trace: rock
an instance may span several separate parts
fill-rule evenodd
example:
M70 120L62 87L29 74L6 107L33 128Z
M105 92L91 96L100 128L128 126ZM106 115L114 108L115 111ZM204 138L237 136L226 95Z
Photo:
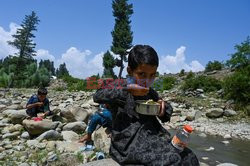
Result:
M22 163L17 166L31 166L27 163Z
M82 121L86 123L87 123L88 119L88 112L84 109L80 107L70 107L69 109L67 108L68 109L63 109L60 114L61 116L65 118L70 122L81 121L82 123Z
M194 117L195 121L196 120L202 117L202 112L200 111L196 111Z
M82 145L83 147L83 144L76 142L72 142L60 141L56 141L56 146L58 151L74 152L79 151L79 149Z
M50 151L54 151L56 148L56 141L48 141L46 147L47 150Z
M85 130L87 126L84 122L74 122L66 124L63 128L64 131L71 130L77 133L83 133Z
M5 149L6 148L0 147L0 153L4 151Z
M12 139L16 139L21 133L18 131L11 133L7 133L2 136L3 139L9 138Z
M58 140L62 139L62 138L61 134L54 130L50 130L48 131L47 131L42 134L38 137L35 139L39 141L46 140Z
M29 139L30 137L29 133L25 131L25 133L24 131L21 135L21 138L25 139Z
M229 141L222 141L222 143L226 145L229 144Z
M224 112L224 116L229 117L231 117L237 115L237 114L234 110L230 109L226 109Z
M217 118L222 116L223 114L223 109L219 108L212 108L208 110L206 114L207 117L212 118Z
M222 163L217 165L218 166L239 166L231 163Z
M47 160L48 162L52 162L57 160L58 159L57 154L56 154L52 152L54 154L50 154Z
M201 137L203 138L206 138L208 136L204 133L201 133L197 135Z
M206 149L204 150L206 151L214 151L215 148L214 147L210 147Z
M196 91L200 93L204 93L204 90L202 89L196 89Z
M78 134L72 131L62 131L62 134L63 140L71 142L76 142L80 139L79 138Z
M0 112L6 108L6 105L0 104Z
M80 166L105 166L103 165L110 166L121 166L119 164L112 159L101 159L103 160L92 161L94 162L89 162L85 164L79 165Z
M83 108L87 109L92 106L89 105L91 104L86 103L85 103L80 106Z
M22 109L24 110L6 110L2 113L9 118L10 118L11 123L16 124L22 124L22 121L29 116L26 114L26 110Z
M22 106L19 104L12 104L14 105L7 106L6 110L7 109L11 109L16 110L22 109Z
M224 134L224 139L232 139L232 138L230 134L226 134L225 136Z
M39 143L39 141L37 140L28 140L26 143L28 147L36 147Z
M95 147L101 149L103 152L108 153L109 153L110 143L111 145L111 140L106 133L104 128L102 127L100 128L93 133L93 135Z
M37 135L41 134L46 131L51 130L52 130L56 129L60 122L52 122L52 121L47 119L43 119L42 121L25 120L23 121L23 125L27 131L28 131L30 135Z

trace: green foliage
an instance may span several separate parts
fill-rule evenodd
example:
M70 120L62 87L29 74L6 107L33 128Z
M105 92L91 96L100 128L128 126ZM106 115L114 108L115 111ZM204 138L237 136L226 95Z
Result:
M103 68L104 66L103 76L101 77L106 78L115 78L115 75L113 69L115 66L116 65L114 57L111 55L109 51L108 51L104 54L103 59Z
M41 60L39 63L39 68L44 67L49 71L51 75L55 75L55 71L54 64L53 60L52 62L49 60Z
M13 86L18 87L22 87L24 86L24 82L26 82L23 70L24 71L26 67L26 65L28 65L34 61L32 56L35 56L36 51L35 50L36 43L32 39L36 37L35 36L32 31L37 31L36 27L40 20L39 21L38 17L34 11L29 15L26 15L21 25L21 28L18 28L16 34L15 34L11 36L15 39L12 41L8 41L8 44L16 48L19 51L16 53L17 57L16 58L12 58L10 59L15 60L15 63L10 63L16 65L16 70L14 71Z
M0 87L4 87L5 88L9 87L10 82L11 84L11 78L12 80L11 75L8 75L8 74L4 72L3 68L1 69L0 70Z
M68 90L71 91L87 91L86 86L87 88L87 84L86 80L82 80L82 79L75 78L69 75L65 75L61 78L67 83Z
M34 54L36 52L34 49L36 45L32 39L33 38L36 36L31 32L33 31L37 31L37 29L36 27L40 20L39 21L38 17L34 11L31 11L33 12L29 15L26 15L21 25L21 28L18 28L16 34L12 35L12 36L14 39L14 41L9 41L8 43L18 49L19 51L17 54L19 57L24 58L30 59Z
M179 74L180 78L181 77L185 75L185 71L186 70L182 69Z
M236 103L236 104L244 106L250 103L250 65L243 67L238 70L232 75L225 78L223 85L225 96L228 99L233 99Z
M208 72L216 70L220 70L225 66L220 62L215 60L214 62L209 61L205 68L205 72Z
M186 79L194 78L195 76L195 74L191 71L187 74Z
M168 77L161 77L154 81L153 86L155 90L160 91L172 89L176 83L176 78L174 77L170 77L170 76Z
M216 91L222 88L222 82L212 77L208 76L201 75L199 76L194 76L193 74L189 73L185 80L183 86L182 84L182 89L185 90L195 90L200 88L204 90L206 92Z
M114 18L115 16L115 24L114 29L111 33L113 38L111 49L113 53L120 55L120 60L121 64L117 67L120 67L119 78L121 78L123 67L124 69L123 62L123 61L127 61L127 50L131 48L132 47L133 33L131 30L130 22L130 17L133 13L133 6L132 4L128 4L127 0L113 0L112 2L113 14Z
M250 37L248 36L246 40L247 41L245 41L240 44L235 46L236 51L235 53L231 55L231 59L226 62L227 66L228 66L232 69L236 69L238 68L245 67L250 64Z
M65 76L69 76L69 73L66 67L66 64L64 63L62 64L60 64L58 69L56 71L56 76L59 78L61 78Z

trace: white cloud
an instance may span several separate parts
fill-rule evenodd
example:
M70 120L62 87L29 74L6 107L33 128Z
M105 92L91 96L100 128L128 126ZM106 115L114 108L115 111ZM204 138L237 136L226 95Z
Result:
M33 58L37 59L37 62L40 62L40 60L47 60L48 59L52 61L55 61L55 57L49 53L49 51L44 49L41 49L37 50L37 55Z
M60 59L56 60L56 64L58 65L62 63L65 63L68 70L69 70L70 74L76 77L81 78L85 78L98 73L101 74L102 74L103 71L102 62L103 53L100 53L96 55L92 55L92 52L88 50L82 51L81 51L74 47L70 47L65 53L63 53ZM91 56L93 57L88 57L87 59L87 56Z
M9 31L5 30L4 29L4 28L0 26L0 59L5 57L9 55L15 55L13 54L17 52L17 50L13 47L11 46L6 42L10 41L14 40L13 39L12 35L16 33L18 27L19 27L18 25L14 23L10 23L9 27Z
M184 46L182 46L176 50L176 55L172 56L170 55L164 56L160 56L159 61L160 59L159 67L159 71L161 74L166 73L176 73L180 72L181 69L184 69L185 71L189 71L191 70L195 72L204 70L204 66L197 61L198 60L193 60L192 62L188 64L186 61L185 53L186 47Z

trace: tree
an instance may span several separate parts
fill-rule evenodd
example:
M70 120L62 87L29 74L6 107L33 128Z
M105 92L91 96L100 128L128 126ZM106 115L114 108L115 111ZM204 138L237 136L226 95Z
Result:
M103 77L106 78L110 77L115 78L115 75L113 69L115 66L116 65L114 57L111 55L109 51L108 51L104 54L103 59L103 65L104 69L103 73Z
M220 62L215 60L214 62L209 61L205 68L205 72L209 72L215 70L220 70L225 66Z
M49 60L43 60L45 61L41 60L39 63L39 68L44 67L49 71L51 75L55 75L55 73L54 62Z
M69 73L66 67L66 65L64 62L62 65L61 63L59 67L56 71L56 75L58 78L62 78L64 76L69 76Z
M33 40L34 37L35 39L35 34L34 36L33 31L37 31L37 28L36 28L40 20L39 21L38 17L34 11L31 11L33 12L29 15L26 15L21 25L21 28L18 28L16 34L15 34L11 36L15 39L12 41L8 41L8 44L15 47L15 48L19 51L15 54L19 57L17 62L15 74L15 81L19 81L22 79L24 79L22 71L26 70L25 69L25 65L28 63L29 65L29 60L34 58L32 58L33 55L34 57L36 52L34 49L36 45Z
M111 47L111 51L120 56L120 60L118 60L116 65L121 68L120 69L118 77L121 78L122 72L124 68L123 61L127 62L127 50L131 48L132 47L133 33L131 30L130 22L130 17L133 13L133 5L126 2L129 0L113 0L112 2L113 14L114 18L115 16L115 24L114 29L111 33L113 38L112 46Z
M236 51L235 53L231 55L231 59L226 62L227 66L228 66L232 69L238 69L244 67L245 67L250 64L250 37L248 36L246 40L247 41L242 42L241 44L237 44L235 47Z

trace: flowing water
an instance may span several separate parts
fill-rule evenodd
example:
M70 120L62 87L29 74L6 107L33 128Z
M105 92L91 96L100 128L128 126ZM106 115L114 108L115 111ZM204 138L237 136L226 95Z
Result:
M226 140L221 137L217 136L211 136L207 135L207 137L201 137L196 134L198 133L192 133L190 138L190 142L188 146L190 147L197 156L201 162L205 163L212 166L214 165L218 165L220 163L230 163L235 164L241 166L250 166L250 141L245 141L237 139L229 140L230 143L226 145L221 142ZM211 151L207 151L204 149L213 149L209 147L211 147L215 149ZM171 130L170 131L171 135L175 134L175 131ZM209 158L205 160L201 158L203 157L207 157Z

